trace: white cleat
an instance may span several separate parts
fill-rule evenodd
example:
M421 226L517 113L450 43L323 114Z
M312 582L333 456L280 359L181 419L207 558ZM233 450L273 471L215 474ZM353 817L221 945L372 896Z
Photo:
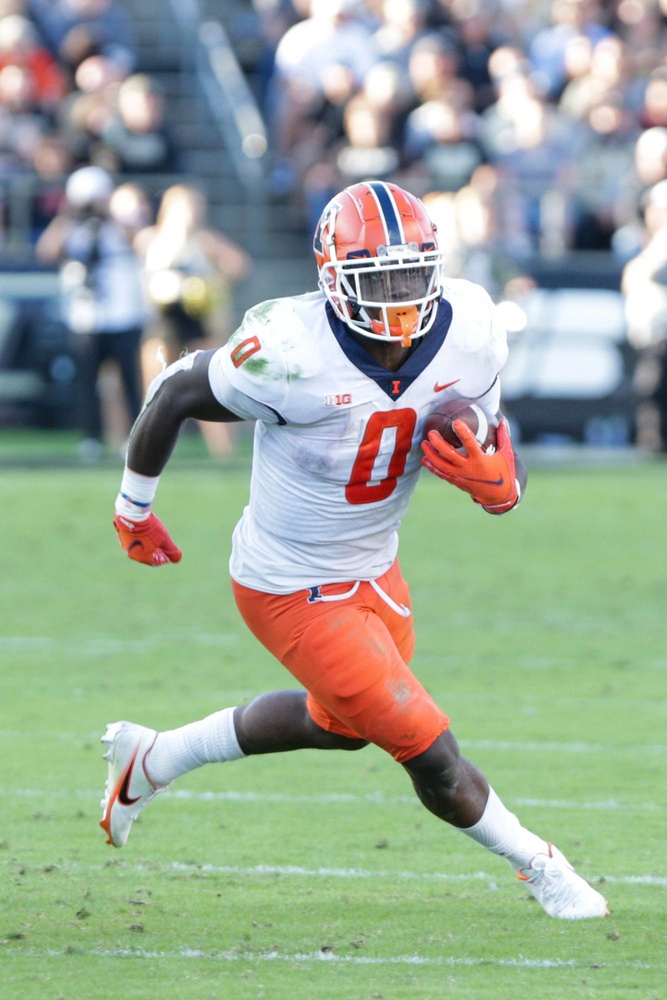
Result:
M108 773L104 797L101 802L103 816L99 824L107 835L107 843L117 847L123 847L128 839L132 824L139 814L157 794L169 787L155 785L148 776L145 769L145 760L157 737L157 731L143 726L124 721L109 724L101 742L108 748L103 758L108 761Z
M571 920L604 917L609 915L608 903L603 896L578 875L560 851L555 846L548 844L548 853L539 853L533 858L528 866L517 871L517 877L525 882L527 888L549 916L557 918Z

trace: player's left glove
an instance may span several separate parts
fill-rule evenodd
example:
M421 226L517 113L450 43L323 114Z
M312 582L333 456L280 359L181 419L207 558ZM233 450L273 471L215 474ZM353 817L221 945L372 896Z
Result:
M118 535L121 546L127 553L129 558L142 563L153 566L159 566L171 562L177 563L182 559L182 553L172 540L162 522L152 513L142 521L135 521L117 512L113 522Z
M489 513L502 514L516 505L520 497L519 487L516 475L515 455L506 421L503 417L498 425L496 452L483 452L473 433L463 421L455 421L453 426L465 449L457 450L445 441L437 431L429 432L427 441L423 441L421 445L424 455L421 462L431 472L467 493Z

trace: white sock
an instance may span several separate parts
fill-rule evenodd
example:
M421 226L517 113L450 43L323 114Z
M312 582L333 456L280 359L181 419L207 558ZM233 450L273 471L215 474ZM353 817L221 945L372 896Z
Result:
M233 718L234 708L226 708L198 721L173 730L159 733L146 761L149 777L158 785L166 785L178 777L208 763L231 761L245 756L238 743Z
M544 853L548 851L547 842L521 826L518 818L505 807L491 787L485 810L479 821L473 826L461 831L492 852L506 858L512 867L517 870L527 866L537 853Z

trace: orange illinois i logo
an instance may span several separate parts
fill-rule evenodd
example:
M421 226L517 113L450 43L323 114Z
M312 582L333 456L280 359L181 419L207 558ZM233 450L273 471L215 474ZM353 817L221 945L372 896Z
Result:
M401 390L401 380L397 379L392 381L392 385L391 394L394 395L399 395Z

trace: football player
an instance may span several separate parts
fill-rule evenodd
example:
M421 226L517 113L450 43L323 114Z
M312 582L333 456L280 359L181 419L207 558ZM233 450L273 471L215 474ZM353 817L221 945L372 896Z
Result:
M304 688L275 691L164 733L126 721L111 724L102 738L109 764L101 824L111 845L124 846L137 814L177 777L204 764L302 748L358 750L374 742L406 769L422 802L434 814L506 860L549 915L567 919L602 917L608 912L606 900L574 871L556 847L523 827L472 763L461 756L447 717L408 667L415 644L409 590L397 560L398 530L423 466L463 491L490 514L501 515L517 506L525 489L526 470L515 454L500 408L499 374L507 355L506 338L488 294L477 284L445 278L435 227L418 199L393 184L372 181L352 185L333 198L323 213L314 238L319 291L265 302L251 309L226 347L185 356L154 379L131 436L114 521L121 545L131 559L154 567L181 560L181 552L151 509L161 475L185 419L256 421L249 502L234 532L230 568L234 597L247 626ZM434 430L422 441L425 418L442 400L469 397L498 415L497 448L484 451L465 423L454 424L465 448L454 449Z

